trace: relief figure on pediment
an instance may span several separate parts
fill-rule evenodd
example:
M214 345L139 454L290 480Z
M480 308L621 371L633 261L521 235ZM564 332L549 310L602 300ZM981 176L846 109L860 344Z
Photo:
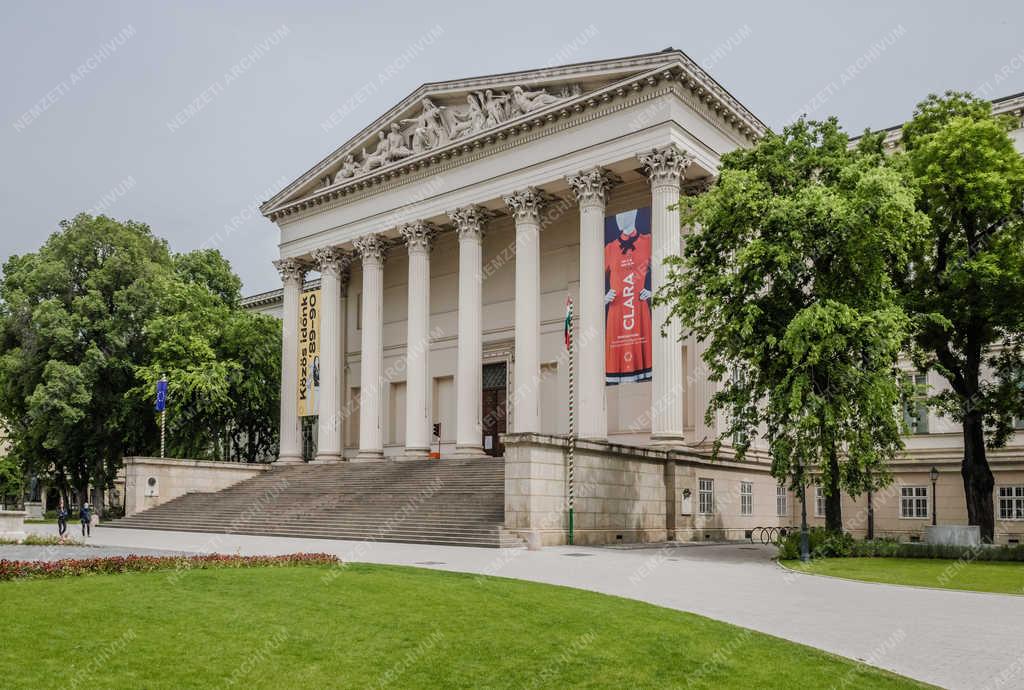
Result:
M352 178L361 172L358 162L356 162L353 155L349 154L345 158L340 168L335 176L335 181Z
M378 143L377 147L373 153L367 153L365 146L362 151L364 163L363 166L363 171L368 171L373 170L384 165L388 162L388 148L389 146L386 133L383 131L378 132Z
M516 114L527 114L532 111L557 103L561 99L550 94L544 89L533 91L526 90L521 87L517 86L512 88L512 96L513 112Z
M416 117L402 120L401 123L412 123L416 125L412 139L412 151L417 153L449 143L451 136L449 128L444 116L443 109L435 105L430 99L424 98L421 102L422 108L421 113Z
M467 100L468 108L464 111L460 111L453 109L450 111L454 122L451 133L453 139L458 138L464 135L473 134L481 131L487 127L487 118L475 96L471 94L467 94Z
M397 160L411 155L413 152L406 144L406 137L402 132L399 124L393 123L387 136L388 148L387 156L389 160Z
M506 94L495 94L492 90L488 89L482 93L477 92L486 114L486 123L488 127L497 126L509 119L510 113L509 105L511 100L510 96Z

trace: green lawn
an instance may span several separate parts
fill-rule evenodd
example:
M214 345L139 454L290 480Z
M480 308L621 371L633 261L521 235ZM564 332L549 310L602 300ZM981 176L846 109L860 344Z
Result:
M814 560L807 564L796 561L782 561L786 566L816 574L841 577L874 582L999 593L1024 594L1024 562L963 562L945 559L887 558L833 558Z
M920 684L800 645L694 615L609 596L534 583L397 567L354 565L345 568L301 567L201 570L184 573L141 573L0 583L4 615L0 662L0 686L7 688L73 687L192 688L232 685L245 688L322 687L597 687L820 688L837 685L860 688L918 688Z

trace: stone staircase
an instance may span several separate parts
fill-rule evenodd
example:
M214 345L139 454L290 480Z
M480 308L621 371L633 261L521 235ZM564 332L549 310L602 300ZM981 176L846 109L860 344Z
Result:
M521 539L504 531L504 462L498 458L463 460L419 460L386 462L277 466L261 475L214 493L190 493L140 513L107 524L107 527L316 538L510 548L524 546Z

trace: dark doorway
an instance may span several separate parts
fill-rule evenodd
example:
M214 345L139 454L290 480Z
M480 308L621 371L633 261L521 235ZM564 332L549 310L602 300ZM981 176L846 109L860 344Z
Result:
M486 454L496 457L503 457L503 446L500 442L500 435L506 433L507 411L507 364L502 362L483 365L482 418L482 445Z

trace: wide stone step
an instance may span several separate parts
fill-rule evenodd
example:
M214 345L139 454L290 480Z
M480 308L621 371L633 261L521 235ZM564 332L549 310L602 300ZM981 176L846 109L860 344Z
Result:
M504 531L504 463L487 459L451 461L416 461L280 466L216 493L189 493L152 509L109 524L113 527L215 533L255 534L273 536L504 547L522 546L521 541Z

